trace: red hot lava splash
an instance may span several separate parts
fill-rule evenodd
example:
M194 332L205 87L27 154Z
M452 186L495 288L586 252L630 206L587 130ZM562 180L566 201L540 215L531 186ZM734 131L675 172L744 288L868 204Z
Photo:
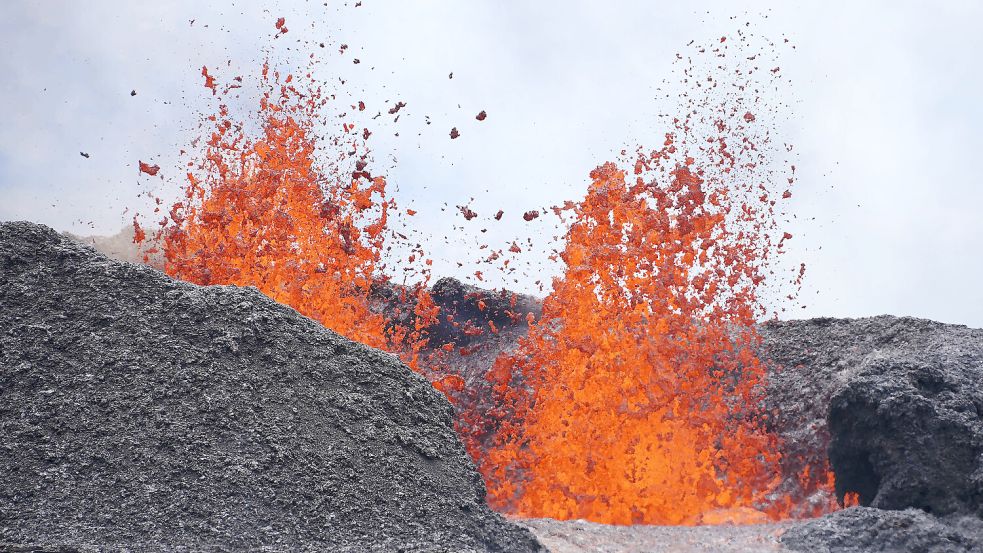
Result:
M525 517L576 518L616 524L750 523L835 509L830 493L831 476L824 467L804 470L797 484L802 495L819 493L821 500L805 508L777 491L782 482L781 443L765 426L767 413L762 411L767 373L758 353L757 321L767 314L761 295L774 258L790 235L778 232L775 205L792 195L769 169L769 132L754 127L759 98L749 99L746 80L717 103L697 94L686 96L688 113L658 151L640 153L627 171L609 162L595 169L586 198L573 208L574 218L561 255L567 269L543 303L543 314L514 352L498 358L491 373L497 407L494 413L468 412L460 428L488 483L490 503L501 510ZM710 89L718 86L714 76L696 80L691 66L686 75ZM748 80L757 67L735 72Z
M791 194L768 168L769 134L763 125L752 77L758 67L734 70L739 80L719 101L686 99L685 114L659 150L638 153L631 162L595 168L585 200L555 210L574 215L561 256L566 267L517 350L498 358L490 372L495 408L488 411L459 406L458 429L485 477L492 506L516 515L625 524L745 523L820 513L836 507L828 498L803 508L797 498L779 492L781 442L765 429L766 415L760 407L767 383L754 324L766 314L761 291L788 234L779 234L775 206ZM422 285L404 293L413 313L383 316L373 299L373 287L381 284L389 218L396 210L383 178L369 174L365 141L371 133L345 122L341 138L327 144L354 166L347 170L319 162L315 124L328 99L313 85L300 91L293 75L283 76L264 67L261 81L265 89L257 113L261 131L252 135L223 103L214 117L201 160L189 165L183 200L173 205L155 236L165 252L167 273L195 283L248 285L355 340L400 353L411 366L433 377L439 370L420 354L427 348L426 330L437 321L438 311ZM802 496L832 487L826 467L807 467L798 478ZM719 85L713 77L696 76L690 66L685 81L692 90L710 91ZM454 398L464 381L452 375L434 384ZM206 85L220 98L216 76L203 69ZM408 262L424 263L424 252L415 246ZM709 53L723 59L729 46L723 42ZM539 210L525 213L527 222L540 216ZM720 62L710 73L731 71ZM778 69L762 68L763 73L777 78ZM461 206L465 219L474 212Z
M313 85L300 89L293 75L282 76L264 64L261 83L265 89L256 116L262 130L253 139L245 123L233 120L225 103L208 120L212 127L199 162L190 164L183 201L174 204L156 236L165 256L165 272L177 278L200 284L231 284L256 287L268 296L354 340L383 349L400 351L407 362L417 368L419 351L426 343L423 331L436 314L423 285L406 292L414 295L416 327L389 325L370 300L372 287L379 285L379 274L389 215L396 203L387 196L385 179L368 173L365 139L370 134L344 122L342 138L331 145L354 157L354 170L348 173L319 162L315 124L328 99ZM208 89L217 90L215 76L203 71ZM303 80L312 83L309 73Z
M761 520L758 509L778 478L777 440L762 429L759 406L764 394L765 369L755 354L756 291L761 277L761 233L755 204L737 205L734 188L712 181L700 168L673 162L676 145L670 136L664 149L639 158L630 179L612 163L595 169L587 197L577 207L562 256L568 268L543 304L543 315L514 353L497 359L492 375L507 412L490 448L476 451L489 484L491 504L522 516L583 519L616 524L686 524L727 520L748 522Z

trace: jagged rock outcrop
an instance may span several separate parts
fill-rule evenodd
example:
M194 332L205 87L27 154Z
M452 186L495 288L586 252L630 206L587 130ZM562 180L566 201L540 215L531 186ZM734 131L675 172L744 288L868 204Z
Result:
M859 374L832 398L828 420L832 439L829 450L829 458L837 476L837 492L857 491L862 504L885 509L918 508L934 514L971 513L983 516L983 350L978 343L974 354L966 344L953 344L957 351L941 352L927 350L916 356L887 356L870 359L863 363Z
M497 333L503 329L518 327L525 331L527 327L527 317L531 314L535 320L541 315L542 309L541 302L536 298L504 290L498 291L490 291L464 284L454 278L442 278L435 283L431 290L431 295L436 305L441 308L438 324L430 330L431 339L437 347L448 342L460 347L469 345L478 337Z
M794 527L787 543L794 543L796 535L807 536L816 551L859 551L878 540L916 551L951 551L971 551L980 530L965 513L983 516L983 331L907 317L882 316L856 319L821 318L795 321L772 321L759 326L763 341L761 355L771 369L765 410L772 414L768 426L782 438L785 480L779 492L803 499L797 477L805 467L821 467L829 460L837 476L837 493L857 492L862 505L898 510L914 507L925 511L896 512L855 508ZM478 289L447 278L437 282L430 292L442 311L442 320L431 330L431 346L449 371L462 377L464 389L452 392L462 407L482 409L489 400L485 375L500 352L513 349L527 330L525 313L540 314L537 298ZM405 315L413 310L393 286L380 288L380 309L386 311L396 304ZM392 324L412 324L412 320L393 320ZM454 344L450 351L442 351L443 344Z
M917 509L894 511L862 507L856 507L833 513L821 518L792 525L780 538L786 549L811 553L975 553L983 550L983 520L970 516L952 517L945 519L937 518Z
M484 503L484 485L453 431L451 408L441 395L392 356L350 341L249 288L196 286L175 281L150 268L111 260L46 228L26 222L0 224L0 459L0 544L74 548L203 550L234 549L365 551L536 551L540 547L531 534L491 512Z
M778 366L771 379L768 403L776 412L775 427L784 437L787 458L816 464L827 454L835 474L838 496L848 491L859 493L860 504L889 509L919 508L936 514L961 513L983 514L983 330L906 317L883 316L859 319L820 319L768 323L761 327L768 359Z

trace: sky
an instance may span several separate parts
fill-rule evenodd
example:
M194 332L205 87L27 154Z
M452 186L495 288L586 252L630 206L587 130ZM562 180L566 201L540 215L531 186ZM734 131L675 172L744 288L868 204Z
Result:
M456 262L478 257L477 243L505 244L524 235L543 239L535 255L545 256L547 237L557 234L557 222L545 217L527 224L518 214L584 196L592 168L637 145L658 145L667 129L660 115L672 110L679 83L676 56L690 41L709 42L743 28L781 44L781 68L787 83L771 100L782 107L781 140L793 144L798 178L790 204L788 259L807 264L801 304L782 317L908 315L983 328L983 230L981 177L973 168L983 145L983 64L982 3L969 1L917 2L741 2L431 1L295 2L246 1L205 3L191 0L143 2L8 0L0 30L0 220L27 219L79 234L114 234L146 206L146 191L160 193L179 172L179 153L199 133L197 122L214 107L200 74L202 65L230 74L254 72L267 56L299 67L314 45L324 41L327 51L350 45L345 55L328 56L318 76L328 82L345 79L371 107L406 101L400 123L382 122L374 148L400 205L418 210L414 228L435 256L434 273L470 279L475 266ZM534 280L548 281L560 268L536 262L521 275L493 276L485 284L535 292ZM164 180L150 178L137 172L138 159L160 164ZM468 202L481 216L470 228L453 209ZM273 21L284 16L290 32L277 39ZM489 217L499 207L509 212L500 224L490 224ZM461 138L450 141L449 128L459 127ZM486 122L473 119L481 109L489 113Z

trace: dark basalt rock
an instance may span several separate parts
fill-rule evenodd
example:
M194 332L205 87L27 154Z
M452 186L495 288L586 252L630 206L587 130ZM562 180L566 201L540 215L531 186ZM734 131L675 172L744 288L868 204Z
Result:
M494 334L489 323L493 324L497 330L505 328L519 326L526 329L527 315L532 314L534 318L538 318L542 311L541 302L536 298L504 290L498 291L490 291L465 284L455 279L445 277L437 281L431 289L431 295L434 301L441 309L438 325L431 330L432 341L435 346L450 342L458 346L464 346L473 342L475 338L489 333ZM478 329L480 333L466 331L469 329Z
M983 521L973 516L937 518L916 509L893 511L862 507L856 507L833 513L821 518L797 524L789 528L780 539L787 549L812 553L974 553L983 551Z
M3 223L0 232L0 545L28 550L151 549L185 550L478 551L535 551L541 548L531 535L487 509L483 483L453 431L450 404L424 380L388 354L349 341L249 288L196 286L175 281L148 267L112 261L44 227L27 223Z
M907 317L881 316L857 319L822 318L793 321L775 321L761 325L762 355L770 370L765 410L771 414L768 427L782 438L784 480L778 494L799 498L807 511L811 500L824 501L822 495L799 489L798 476L805 467L822 467L829 459L837 475L838 495L857 491L863 504L889 509L917 507L941 516L947 513L975 513L982 516L983 449L981 445L983 410L983 330ZM466 388L458 393L461 405L482 410L491 398L485 375L500 352L512 350L527 330L524 317L514 318L513 314L540 313L539 299L519 295L514 305L511 293L481 290L449 279L440 281L431 290L446 319L431 331L431 347L438 351L445 342L457 346L442 356L448 368L463 378ZM866 509L849 509L801 526L827 542L815 551L860 551L867 544L876 551L946 551L947 542L931 541L951 530L952 515L940 520L917 511L895 512ZM395 286L380 287L379 310L389 313L397 306L406 320L392 320L390 324L412 324L412 307ZM874 543L904 529L912 536L891 538L894 550ZM486 328L491 320L500 331L468 335L464 328ZM953 531L974 533L973 519L964 519ZM837 535L844 536L840 545L828 546ZM459 325L445 323L449 313ZM850 539L861 546L851 550ZM868 532L865 525L877 526Z
M983 515L983 358L969 359L926 352L921 355L904 358L876 358L864 363L859 374L832 398L828 420L832 439L829 450L830 462L836 474L837 494L856 490L862 504L885 509L919 508L935 514L972 513Z
M818 319L768 323L761 327L767 359L776 366L769 385L768 407L776 412L773 427L784 439L789 472L794 473L800 466L821 464L828 451L840 499L846 491L858 492L861 504L888 509L921 508L936 514L959 513L983 513L983 335L983 331L912 318L884 316L860 319Z
M541 301L534 297L505 290L488 290L465 284L454 278L445 277L438 280L429 290L433 303L440 309L437 322L425 329L429 345L433 349L439 349L447 343L459 348L466 348L471 345L482 347L488 342L499 342L493 337L500 330L517 329L524 333L528 329L527 316L538 319L542 311ZM417 323L414 313L416 306L413 290L391 282L379 282L372 285L371 296L376 310L384 314L389 325L413 329Z

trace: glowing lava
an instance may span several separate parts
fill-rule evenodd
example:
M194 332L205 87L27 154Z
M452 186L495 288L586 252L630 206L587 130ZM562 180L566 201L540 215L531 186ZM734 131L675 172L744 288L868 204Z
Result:
M416 367L418 350L425 344L422 331L435 314L424 288L416 290L417 328L387 325L383 315L372 308L371 287L379 284L379 268L389 213L396 205L386 194L386 179L368 174L364 144L351 124L343 124L344 135L352 137L343 147L361 154L352 173L343 174L318 162L318 141L312 129L326 100L317 86L299 90L292 75L284 77L264 66L261 79L265 89L256 115L262 129L255 138L245 130L248 125L231 119L227 106L221 105L218 115L207 118L213 127L200 161L187 174L183 201L173 205L157 236L166 256L165 271L174 277L200 284L232 284L251 287L352 339L379 348L402 351L405 360ZM206 85L215 90L215 76L206 75Z
M639 153L633 163L602 165L593 171L586 199L572 206L574 217L561 256L566 269L543 304L543 314L514 352L497 359L488 379L494 384L496 409L492 413L468 412L459 427L488 484L490 504L517 516L588 520L616 524L752 523L836 508L823 490L831 487L828 470L806 470L797 484L803 495L820 491L820 501L799 509L798 498L775 493L783 479L781 442L766 429L767 413L763 412L767 371L757 353L760 343L755 324L767 314L761 294L774 268L772 260L792 235L779 231L775 208L782 187L769 168L769 133L747 107L758 103L744 85L715 96L695 94L660 150ZM714 89L718 84L712 76L695 81Z
M768 135L742 86L719 104L695 103L657 151L640 151L629 161L595 168L585 199L555 210L574 215L561 256L566 267L517 350L497 358L487 378L493 383L493 410L462 407L458 430L485 478L492 507L521 516L582 519L615 524L692 524L747 523L822 512L836 507L825 499L803 508L798 497L777 490L784 477L779 440L766 430L767 414L761 408L767 382L755 325L767 314L761 296L774 259L791 235L778 231L775 204L791 195L765 170ZM381 313L373 288L382 285L389 217L397 211L383 179L367 171L365 143L371 132L344 122L341 139L328 145L354 164L348 171L321 162L315 126L328 99L313 85L300 91L293 75L282 76L264 66L257 132L232 117L224 104L212 118L202 157L189 166L183 200L173 205L155 235L165 254L165 271L194 283L249 285L354 340L399 353L452 398L465 387L465 380L453 374L438 380L439 368L420 357L438 312L424 286L399 290L410 313ZM798 477L803 494L832 489L831 474L823 467L806 467ZM221 98L217 77L202 68L206 86ZM469 206L457 206L467 221L478 216ZM422 250L413 249L409 262L424 262ZM523 213L525 222L541 217L539 209ZM699 78L697 86L717 87L712 78ZM392 116L407 104L400 102L388 111ZM514 241L508 251L523 252ZM135 222L138 240L145 233ZM489 320L488 332L500 332Z
M759 259L751 233L730 227L731 191L711 185L687 165L665 167L674 148L670 138L666 149L640 159L632 182L611 163L594 170L586 199L578 205L563 257L568 269L543 304L543 316L514 354L498 359L492 374L509 412L495 435L492 448L478 454L489 484L491 504L523 516L584 519L617 524L682 524L698 522L707 513L756 507L776 479L777 454L776 441L761 428L757 406L762 399L765 369L754 354L755 293L760 269L747 259ZM666 180L644 178L652 169Z

